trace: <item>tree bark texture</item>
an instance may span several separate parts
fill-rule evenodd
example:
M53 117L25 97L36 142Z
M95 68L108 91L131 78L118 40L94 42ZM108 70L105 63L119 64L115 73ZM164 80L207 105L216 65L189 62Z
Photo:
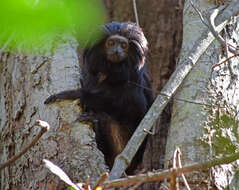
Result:
M155 96L166 82L175 68L182 41L182 17L184 2L183 0L164 0L160 1L156 0L151 0L147 1L141 0L136 0L139 20L139 24L142 28L149 43L149 52L148 56L149 60L147 67L152 80L152 85ZM163 167L166 142L169 124L171 115L170 110L170 106L168 106L161 116L160 121L159 121L155 130L155 135L149 136L147 145L143 160L142 168L147 171L151 171L154 169L158 169ZM134 14L132 0L121 1L119 0L105 0L106 5L109 17L109 21L120 21L124 22L129 21L135 22L135 16ZM159 189L159 184L155 183L148 183L141 186L141 189Z
M29 55L2 53L0 57L0 123L0 163L4 163L15 154L21 151L23 147L30 143L34 136L39 133L39 128L34 126L35 120L40 119L48 122L51 127L50 131L43 136L38 143L13 164L6 168L0 171L0 190L19 189L25 190L34 189L46 189L53 190L66 189L66 186L61 182L59 178L49 172L43 165L42 159L48 159L63 169L70 177L75 182L85 182L89 175L93 184L106 169L102 153L97 149L92 128L88 125L78 123L74 123L80 113L80 109L78 105L79 101L66 101L46 106L42 103L49 95L64 90L71 89L75 89L79 87L80 70L79 66L75 40L71 38L63 39L59 39L53 54L45 57Z
M233 72L231 74L228 61L212 70L212 66L226 58L226 50L215 40L207 49L191 72L189 74L174 99L172 116L168 138L166 152L166 160L170 160L176 147L180 148L182 152L182 157L184 165L189 165L195 163L201 163L208 160L213 157L220 157L234 152L238 152L238 133L236 132L238 125L238 93L238 82L235 82L238 75L238 58L232 59L230 64ZM235 175L235 168L238 168L238 164L235 163L218 166L206 171L194 172L186 176L191 189L224 189L228 186L232 189L238 189L237 175ZM181 62L196 43L205 35L208 28L203 24L198 15L187 0L185 3L184 14L183 43L180 58ZM225 38L227 35L228 39L227 42L236 47L238 46L238 21L238 17L234 17L231 22L226 25L226 30L220 34ZM212 1L194 1L196 5L202 12L207 11L216 6ZM220 14L216 20L216 25L220 23L219 19L223 20ZM176 99L185 99L196 103L179 101ZM179 189L186 189L183 184ZM229 7L223 11L231 11ZM234 54L229 53L229 57Z

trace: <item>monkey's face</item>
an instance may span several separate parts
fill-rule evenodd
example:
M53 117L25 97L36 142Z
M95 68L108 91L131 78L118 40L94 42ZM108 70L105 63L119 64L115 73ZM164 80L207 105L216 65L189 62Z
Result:
M108 37L105 43L105 51L107 59L108 60L114 63L120 62L127 58L128 54L129 44L128 39L122 36L118 35L113 35L109 37Z

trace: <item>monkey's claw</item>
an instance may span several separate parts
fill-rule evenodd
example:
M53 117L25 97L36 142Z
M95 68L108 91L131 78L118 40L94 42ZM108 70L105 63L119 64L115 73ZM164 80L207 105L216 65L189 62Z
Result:
M48 97L44 102L44 104L49 104L55 102L57 99L58 98L54 95L52 95Z

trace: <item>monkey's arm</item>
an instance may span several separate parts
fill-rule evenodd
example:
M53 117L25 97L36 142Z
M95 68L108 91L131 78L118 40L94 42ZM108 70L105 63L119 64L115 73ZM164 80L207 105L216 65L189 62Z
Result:
M80 98L81 98L82 94L82 90L80 89L76 89L78 90L70 90L59 92L61 93L54 94L48 97L44 102L44 104L49 104L54 102L58 100L74 100Z

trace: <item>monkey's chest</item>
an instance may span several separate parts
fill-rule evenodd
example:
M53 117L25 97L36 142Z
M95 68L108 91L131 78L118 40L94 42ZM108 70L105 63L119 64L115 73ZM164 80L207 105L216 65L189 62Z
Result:
M107 110L105 111L110 115L112 115L115 119L121 123L126 124L132 124L137 125L138 123L142 118L146 112L147 110L145 103L145 97L139 92L131 89L125 88L116 89L112 90L111 98L112 98L110 102L111 106L111 110L107 111Z

